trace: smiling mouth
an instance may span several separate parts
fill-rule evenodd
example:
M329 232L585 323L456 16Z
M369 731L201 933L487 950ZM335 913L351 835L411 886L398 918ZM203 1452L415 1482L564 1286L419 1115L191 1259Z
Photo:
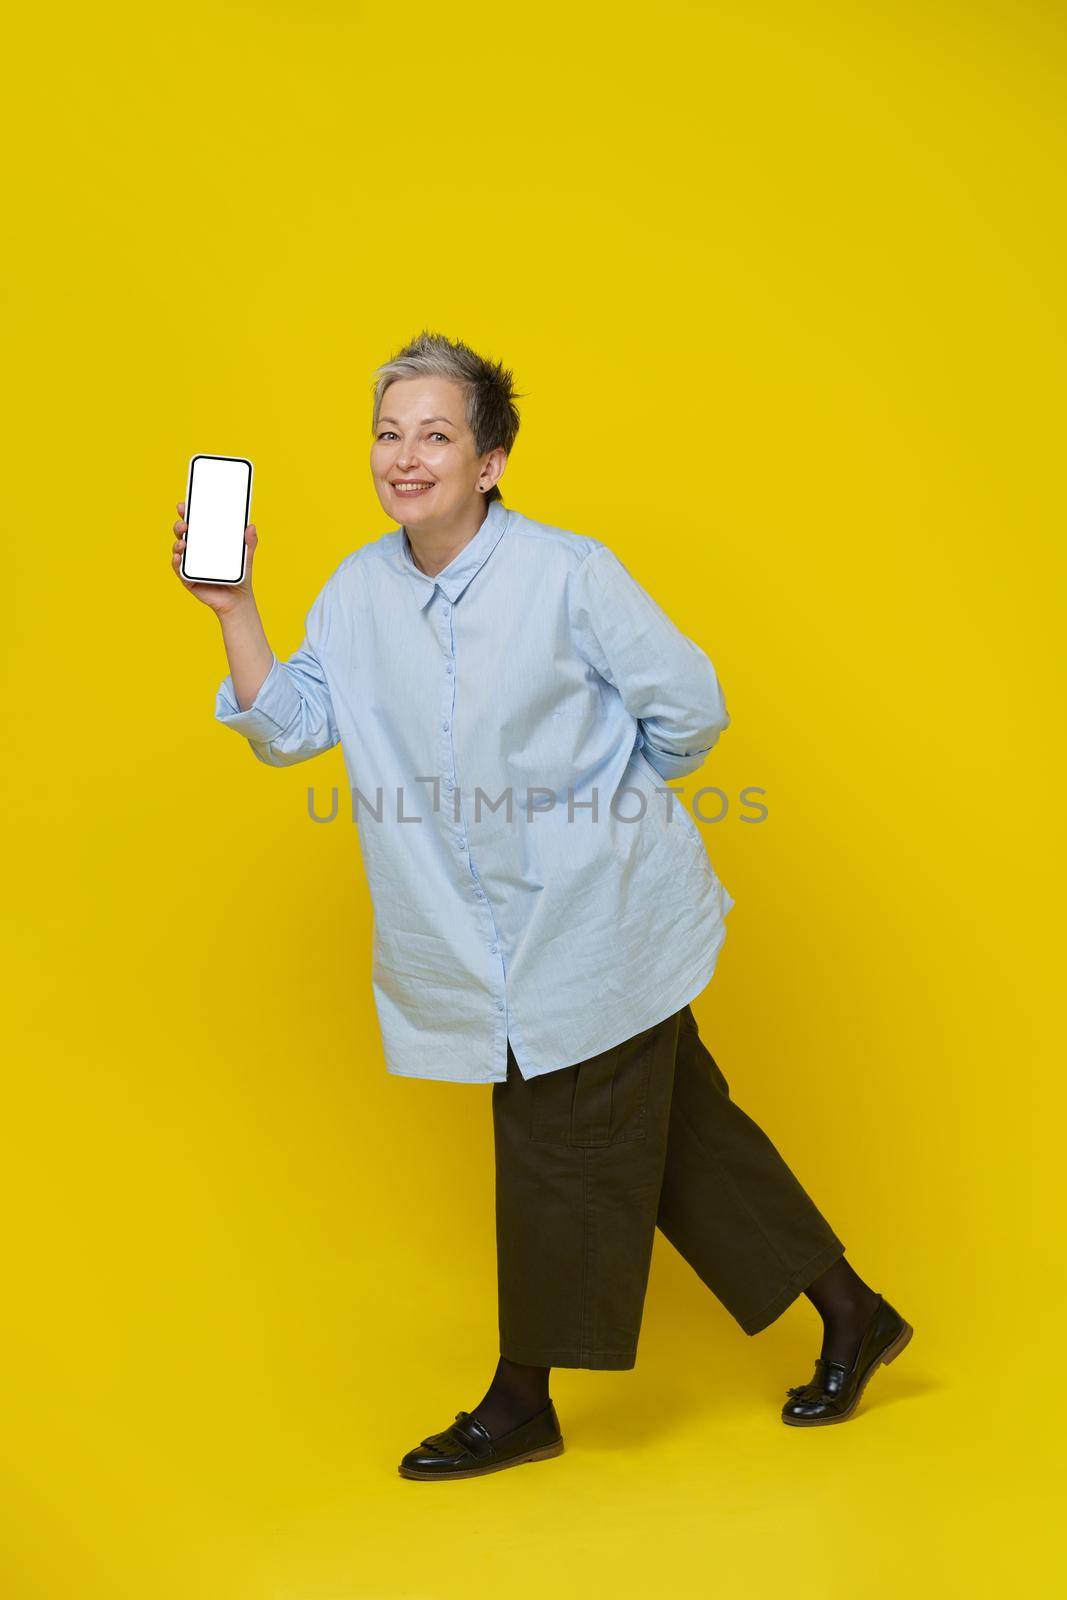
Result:
M394 491L402 495L423 492L434 486L431 482L425 482L407 481L391 483Z

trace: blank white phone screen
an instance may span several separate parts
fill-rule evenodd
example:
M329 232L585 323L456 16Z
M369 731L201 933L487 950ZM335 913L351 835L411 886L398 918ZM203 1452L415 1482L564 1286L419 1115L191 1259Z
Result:
M246 516L249 502L250 466L248 460L201 455L193 459L189 490L184 575L192 581L238 581L241 577Z

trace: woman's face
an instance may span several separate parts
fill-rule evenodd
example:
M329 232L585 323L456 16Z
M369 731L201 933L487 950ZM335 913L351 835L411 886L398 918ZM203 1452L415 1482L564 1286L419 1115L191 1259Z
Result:
M466 423L464 394L460 386L448 379L423 377L391 381L385 392L369 461L380 503L392 519L409 527L447 525L469 513L473 505L485 503L480 484L487 488L494 480L493 469L486 465L495 453L480 458L475 452L473 436ZM399 488L400 481L417 482L431 487L418 489Z

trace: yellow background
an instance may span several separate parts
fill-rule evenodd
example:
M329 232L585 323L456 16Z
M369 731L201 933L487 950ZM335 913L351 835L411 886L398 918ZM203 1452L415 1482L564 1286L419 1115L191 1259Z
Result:
M1058 783L1062 722L1063 11L1035 3L597 6L242 4L27 8L9 36L3 106L7 178L4 554L10 942L2 1390L4 1594L12 1600L417 1600L484 1593L853 1597L1050 1591L1048 1524L1060 1458L1060 1143ZM750 1340L658 1237L636 1370L552 1376L568 1450L556 1461L445 1486L401 1481L399 1455L481 1398L497 1358L489 1090L386 1076L370 994L370 906L352 825L312 826L305 792L345 782L340 750L299 769L267 770L212 714L225 663L217 625L171 574L172 525L193 451L249 454L256 464L257 593L272 645L290 655L313 597L343 555L389 528L368 473L372 368L425 326L508 363L527 398L503 496L526 515L603 539L717 665L734 725L683 793L718 784L733 805L703 836L736 905L716 976L694 1009L738 1101L764 1126L847 1243L850 1260L916 1327L904 1359L878 1374L849 1426L801 1432L777 1420L786 1385L809 1378L820 1326L806 1299ZM748 784L766 789L767 822L743 824L737 796Z

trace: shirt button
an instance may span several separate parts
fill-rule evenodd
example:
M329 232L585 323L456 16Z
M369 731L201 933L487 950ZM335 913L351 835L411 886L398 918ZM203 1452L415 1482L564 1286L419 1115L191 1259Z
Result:
M498 953L498 946L494 944L494 945L490 946L490 953L494 953L494 954Z
M442 723L442 727L443 731L448 731L449 727L449 723L447 720Z
M449 663L446 668L447 673L450 675L454 672L453 664Z
M502 1001L497 1001L497 1007L498 1011L503 1011L505 1008L505 1003Z

